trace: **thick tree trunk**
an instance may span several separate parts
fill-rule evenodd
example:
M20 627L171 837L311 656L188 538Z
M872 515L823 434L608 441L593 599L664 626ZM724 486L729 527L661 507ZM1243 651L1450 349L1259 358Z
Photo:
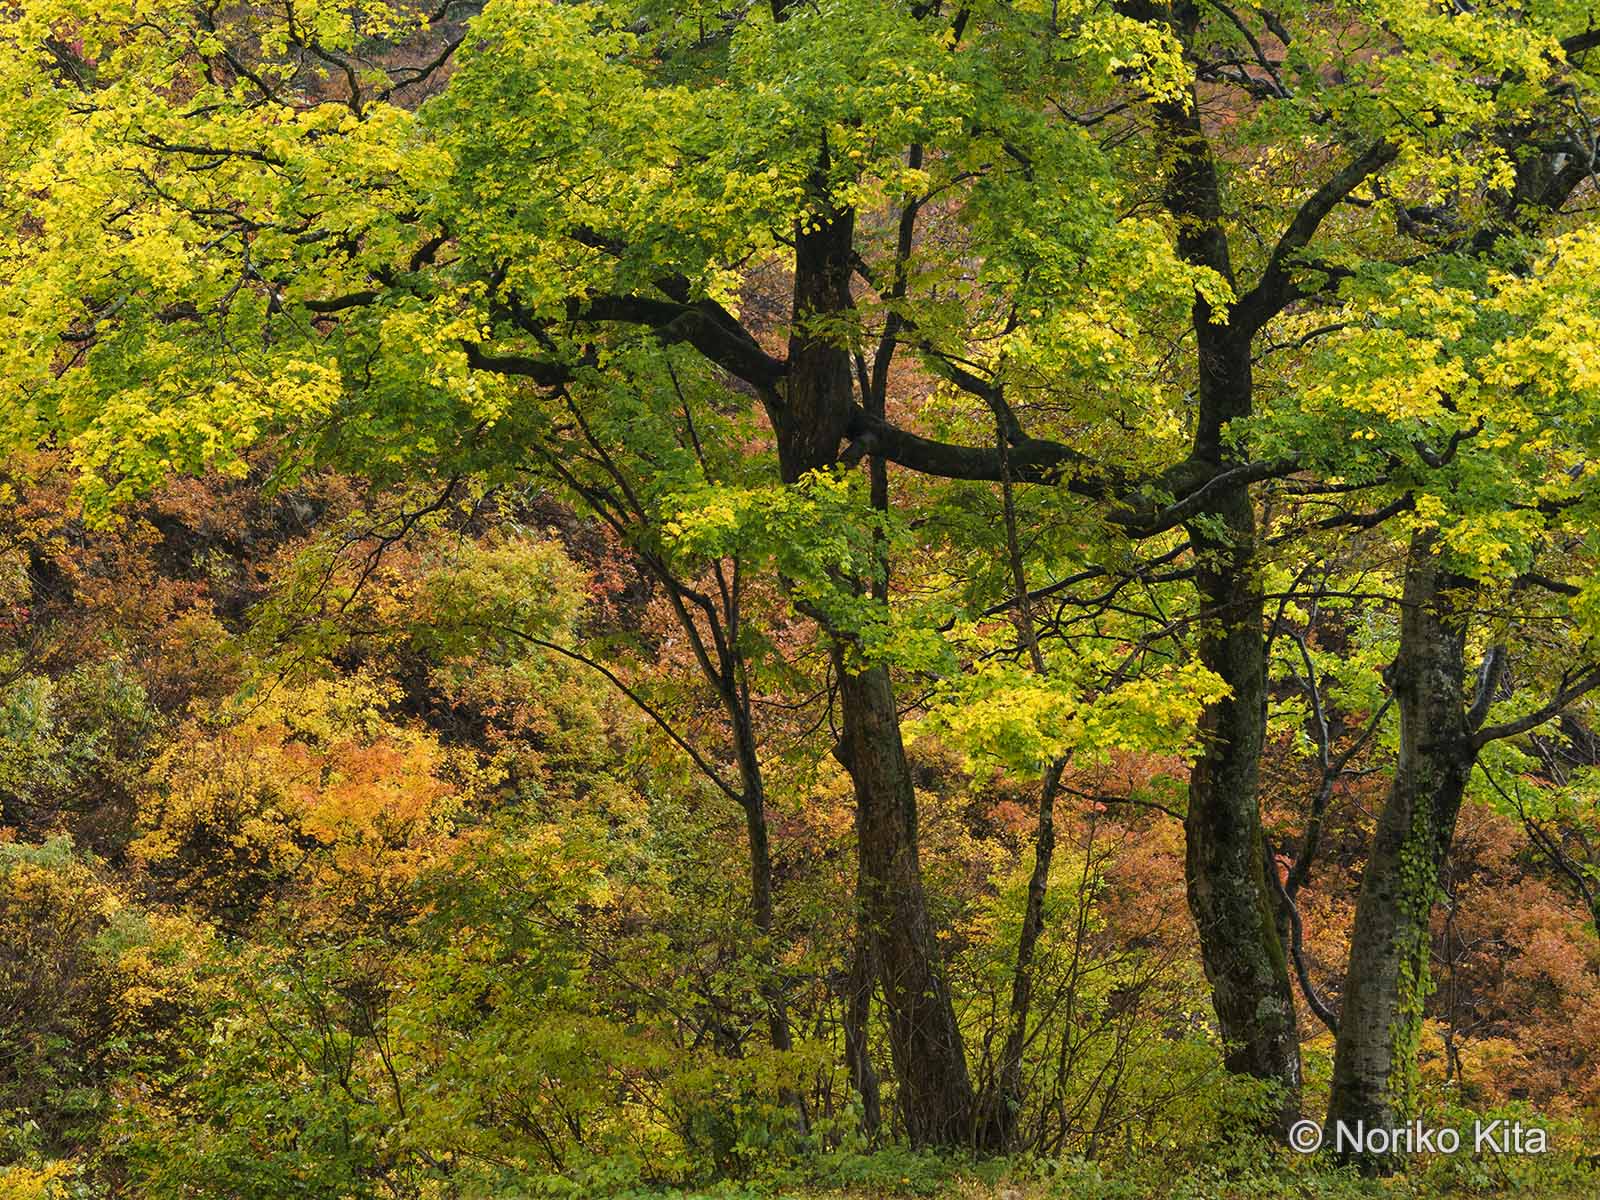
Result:
M1265 736L1266 645L1254 506L1247 484L1213 486L1202 509L1186 525L1196 560L1196 589L1204 614L1198 657L1231 691L1201 716L1202 753L1191 773L1186 830L1186 884L1229 1070L1271 1083L1278 1089L1273 1123L1284 1133L1299 1114L1301 1070L1292 986L1266 880L1258 795L1259 763ZM1218 312L1203 294L1196 293L1191 320L1196 342L1197 410L1191 461L1220 475L1237 464L1237 449L1229 444L1230 425L1249 418L1253 410L1252 338L1256 327L1237 313ZM1182 259L1234 282L1217 169L1207 140L1198 97L1191 88L1188 102L1156 105L1156 118L1172 157L1164 187L1165 204L1177 222L1176 246ZM1186 3L1170 11L1176 33L1188 48L1196 42L1199 6Z
M902 1112L912 1144L951 1146L971 1142L974 1102L964 1051L923 890L918 853L915 796L887 666L851 664L852 631L828 627L838 675L843 731L839 755L852 776L857 808L858 858L858 910L879 975ZM846 314L852 309L853 215L845 211L796 232L794 312L783 396L768 407L776 429L783 480L792 484L808 471L834 467L855 400L848 352L838 344L838 328L812 331L812 321ZM819 163L819 197L828 166L825 147ZM840 581L867 592L864 581Z
M1434 534L1414 535L1408 556L1400 648L1392 673L1401 726L1400 759L1359 891L1337 1043L1327 1123L1392 1128L1415 1113L1417 1058L1424 1004L1429 991L1430 915L1466 784L1476 760L1475 730L1492 696L1492 677L1483 678L1472 712L1466 708L1465 617L1460 610L1474 587L1470 580L1441 569ZM1522 157L1513 190L1496 198L1502 221L1485 226L1474 239L1474 250L1490 254L1508 233L1533 228L1537 211L1557 212L1586 176L1586 168L1558 143ZM1348 1156L1369 1172L1388 1171L1396 1165L1395 1156Z
M1399 760L1360 886L1340 1019L1327 1124L1329 1145L1340 1120L1352 1131L1362 1121L1367 1129L1397 1127L1415 1115L1417 1058L1425 1001L1430 989L1430 913L1437 894L1439 873L1450 847L1462 796L1476 756L1466 703L1465 620L1456 609L1472 585L1443 571L1437 559L1434 534L1414 536L1407 565L1399 653L1390 674L1401 718ZM1394 1155L1340 1154L1371 1172L1392 1168Z
M1196 925L1229 1070L1276 1084L1278 1090L1275 1123L1285 1129L1297 1117L1301 1079L1298 1036L1289 974L1266 883L1258 798L1259 762L1264 740L1266 655L1262 601L1256 568L1254 510L1247 489L1240 487L1218 497L1209 515L1224 525L1191 523L1189 531L1196 553L1198 591L1208 613L1199 650L1200 661L1227 684L1231 693L1204 711L1199 728L1205 749L1191 772L1186 828L1186 875L1189 903Z
M908 1135L914 1145L957 1145L971 1142L973 1093L950 992L939 966L939 951L927 908L919 864L915 797L887 668L878 664L856 673L841 665L840 690L844 722L842 756L848 761L856 792L858 847L858 901L882 985L890 1043Z

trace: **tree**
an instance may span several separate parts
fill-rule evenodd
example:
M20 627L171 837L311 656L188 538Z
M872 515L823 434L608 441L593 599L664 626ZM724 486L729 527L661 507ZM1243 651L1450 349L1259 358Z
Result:
M913 789L891 671L928 661L888 588L889 463L943 478L1050 485L1093 523L1102 561L1154 544L1152 560L1090 577L1142 579L1185 538L1197 662L1228 689L1206 704L1186 815L1189 895L1229 1067L1277 1086L1276 1123L1297 1111L1300 1066L1289 970L1267 877L1257 796L1269 681L1259 495L1356 496L1393 473L1377 448L1348 459L1307 417L1294 368L1317 333L1304 316L1341 305L1338 289L1491 253L1525 131L1561 123L1583 80L1566 62L1590 48L1582 14L1418 10L1238 12L1224 5L939 8L872 2L736 11L714 30L625 7L497 4L462 27L393 5L198 13L176 4L124 12L33 0L8 27L9 160L5 305L16 332L5 370L21 436L68 432L102 509L176 468L235 463L243 445L282 434L290 462L341 461L379 478L516 473L613 389L675 362L697 388L715 380L727 407L746 412L765 483L748 481L733 523L794 530L770 517L798 504L839 523L837 537L814 527L796 555L765 547L783 586L829 640L842 722L837 752L856 785L861 924L883 987L903 1106L913 1141L949 1144L972 1136L975 1100L921 882ZM718 515L725 504L698 469L620 508L639 540ZM708 677L740 724L738 659L717 657ZM901 408L894 384L914 368L939 381L918 411ZM1118 359L1137 373L1107 384Z
M1389 1128L1416 1112L1416 1054L1430 982L1430 916L1463 796L1484 747L1537 730L1599 685L1580 599L1591 566L1574 531L1587 525L1591 424L1592 386L1587 372L1552 354L1553 319L1565 330L1588 322L1586 294L1565 275L1571 260L1587 258L1585 235L1556 241L1549 256L1523 270L1525 279L1489 272L1490 296L1462 287L1447 301L1463 318L1461 339L1441 338L1437 310L1422 328L1394 315L1377 318L1356 340L1418 357L1422 389L1390 412L1394 424L1383 437L1409 436L1413 461L1395 471L1402 526L1410 526L1394 660L1385 670L1400 719L1395 773L1361 885L1338 1035L1329 1119ZM1468 671L1469 638L1483 642L1477 672ZM1372 400L1356 382L1351 407L1359 410ZM1448 438L1442 454L1426 448L1429 436ZM1392 1155L1365 1166L1390 1167Z

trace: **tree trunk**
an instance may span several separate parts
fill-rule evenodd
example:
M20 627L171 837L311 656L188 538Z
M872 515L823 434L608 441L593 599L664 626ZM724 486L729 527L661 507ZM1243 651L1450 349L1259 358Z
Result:
M884 664L852 665L852 631L832 628L824 621L837 669L843 729L839 757L851 774L857 806L858 862L858 909L882 986L886 1021L907 1132L914 1145L969 1145L975 1104L964 1051L923 890L917 844L915 796L888 669ZM813 319L847 314L852 308L853 214L843 210L796 231L794 309L783 395L768 407L777 435L782 479L792 484L808 471L835 467L854 403L854 387L848 351L838 343L838 327L812 332ZM825 145L819 158L817 193L824 196L828 159ZM841 585L868 591L863 581L840 580Z
M1033 960L1044 925L1044 908L1055 844L1054 805L1067 760L1059 758L1047 766L1042 784L1035 840L1035 861L1030 875L1013 976L1007 1036L1001 1054L994 1090L986 1099L978 1133L980 1148L997 1155L1015 1149L1017 1121L1023 1098L1022 1089L1023 1061L1033 986Z
M1185 829L1187 890L1229 1070L1277 1085L1274 1123L1284 1130L1297 1117L1301 1079L1298 1037L1290 978L1267 887L1258 798L1259 762L1264 740L1266 655L1263 603L1256 570L1254 509L1247 488L1237 487L1218 497L1208 514L1225 522L1220 537L1212 524L1189 526L1197 562L1196 582L1207 616L1199 650L1200 661L1227 684L1231 693L1205 710L1199 726L1204 750L1192 769Z
M1417 1056L1426 997L1430 991L1430 913L1437 894L1439 873L1450 846L1462 796L1476 756L1466 703L1465 620L1457 608L1471 590L1470 581L1444 571L1437 560L1435 534L1414 535L1407 564L1399 652L1390 674L1401 718L1399 760L1359 890L1337 1042L1327 1127L1330 1145L1340 1120L1350 1129L1396 1128L1415 1114L1417 1099ZM1373 1173L1393 1168L1396 1156L1345 1153L1339 1155Z
M861 1099L863 1128L869 1137L875 1136L881 1126L881 1104L878 1076L870 1055L868 1032L875 970L866 922L858 916L858 929L847 978L844 1000L844 1029L847 1065L852 1085Z
M973 1093L950 992L939 966L939 954L922 884L918 852L915 797L887 668L879 664L855 673L841 664L840 689L844 721L842 754L849 763L856 795L858 848L858 901L881 980L890 1043L908 1135L913 1145L961 1145L972 1140Z
M1205 710L1199 726L1204 750L1191 771L1186 828L1186 887L1229 1069L1275 1085L1274 1125L1283 1133L1298 1116L1301 1072L1292 985L1266 882L1258 793L1259 765L1265 734L1266 645L1254 506L1247 484L1213 485L1203 508L1185 524L1196 560L1196 590L1204 613L1198 658L1227 684L1231 693ZM1252 339L1256 325L1215 308L1197 292L1190 318L1196 341L1197 411L1191 462L1210 468L1212 481L1237 464L1237 449L1229 443L1229 426L1249 418L1253 410ZM1177 222L1176 243L1181 259L1234 281L1217 168L1202 124L1199 98L1192 88L1187 102L1156 105L1156 119L1173 158L1164 183L1164 202ZM1187 48L1195 44L1200 16L1198 5L1186 4L1172 10L1175 31Z
M768 1011L768 1026L773 1047L780 1051L792 1050L793 1043L783 982L777 975L773 943L774 931L774 902L764 779L756 747L756 739L748 710L736 693L731 662L723 671L725 699L732 721L735 749L743 791L741 802L746 818L753 923L761 941L756 956L764 975L760 989ZM806 1114L796 1097L803 1121Z

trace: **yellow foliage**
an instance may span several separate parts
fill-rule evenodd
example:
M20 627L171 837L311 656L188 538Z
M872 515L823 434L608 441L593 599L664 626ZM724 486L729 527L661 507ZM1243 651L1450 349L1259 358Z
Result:
M454 785L456 757L429 733L392 721L384 710L395 697L389 689L359 675L276 690L265 701L214 729L195 724L154 762L141 814L143 831L129 849L153 870L178 877L190 898L214 910L247 906L250 893L292 888L355 903L391 893L439 855L450 843L451 818L461 802Z
M59 1200L67 1195L65 1181L74 1173L72 1164L65 1161L54 1161L41 1168L35 1168L18 1165L0 1170L0 1200Z

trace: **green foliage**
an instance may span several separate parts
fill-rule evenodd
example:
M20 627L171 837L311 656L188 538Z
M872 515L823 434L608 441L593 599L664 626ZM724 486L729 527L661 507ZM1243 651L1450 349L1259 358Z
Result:
M100 664L82 663L63 679L23 672L0 702L0 801L13 821L34 820L92 796L106 803L129 791L159 732L161 721L137 676L122 662L114 659Z
M1275 599L1266 711L1287 767L1273 784L1329 798L1339 742L1377 770L1396 748L1384 667L1396 654L1399 543L1436 530L1446 565L1480 584L1472 645L1512 644L1517 668L1485 721L1529 715L1600 643L1593 468L1600 442L1600 242L1581 213L1535 220L1555 157L1594 150L1586 7L1377 0L1259 9L831 0L785 6L523 0L438 8L396 0L209 6L171 0L15 0L0 32L0 451L63 447L84 522L19 511L0 550L0 817L4 939L43 967L4 976L0 1109L14 1119L0 1195L100 1189L153 1197L598 1195L730 1180L932 1193L969 1183L965 1166L899 1147L895 1128L867 1131L844 1069L856 862L835 699L838 671L888 666L922 740L903 854L927 853L931 920L980 1076L1005 1036L1030 863L1012 795L1054 762L1107 798L1174 811L1174 779L1207 752L1228 687L1198 660L1237 617L1192 591L1208 570ZM1047 1193L1360 1194L1356 1182L1280 1161L1229 1128L1260 1120L1272 1097L1219 1077L1200 973L1171 925L1129 932L1109 878L1136 856L1093 858L1100 823L1154 839L1151 825L1061 802L1061 838L1036 955L1023 1117L1064 1168L1034 1167ZM73 558L177 475L280 497L330 467L361 478L370 508L299 516L303 539L175 506L151 515L148 571ZM1426 1007L1434 886L1410 855L1397 1093L1409 1104ZM802 479L779 483L776 438L812 400L785 344L829 357L834 406ZM1259 545L1185 485L1215 441L1259 490ZM107 574L137 597L158 581L185 595L151 616L66 622ZM1580 771L1511 806L1525 819L1592 828L1592 778ZM942 438L962 465L943 483L883 468L883 418L904 443ZM806 291L799 247L844 230L831 299ZM1244 367L1218 431L1210 338L1226 332ZM1510 798L1537 759L1504 747L1483 762ZM991 447L1005 464L998 489L966 465ZM166 694L161 671L187 654L190 680ZM1375 165L1346 187L1332 171L1369 153ZM887 1062L881 1013L860 1035ZM1487 1186L1464 1165L1438 1186Z

